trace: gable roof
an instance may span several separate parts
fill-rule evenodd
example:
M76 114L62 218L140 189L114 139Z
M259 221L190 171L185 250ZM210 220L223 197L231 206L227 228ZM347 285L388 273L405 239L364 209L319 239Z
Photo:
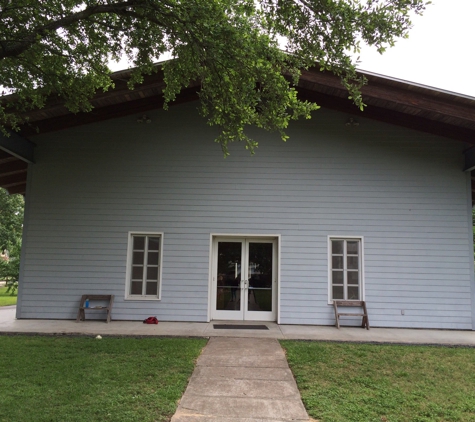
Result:
M352 116L359 116L442 136L465 143L470 147L475 144L475 98L447 91L437 89L364 71L359 72L368 79L368 84L362 88L363 102L368 105L362 113L348 98L348 93L341 84L339 78L328 72L321 72L315 69L303 71L298 86L299 97L311 100L324 107L344 112ZM163 106L162 91L164 87L163 74L159 68L157 73L145 77L144 83L133 90L126 88L131 71L127 70L112 73L115 86L113 90L96 94L92 101L94 108L91 112L74 114L68 111L60 101L50 101L45 108L26 113L31 125L23 127L20 136L33 142L38 129L40 134L127 115L140 114ZM0 186L5 188L11 193L25 193L27 170L27 161L10 149L6 148L0 137ZM199 87L198 82L183 90L172 105L197 100Z

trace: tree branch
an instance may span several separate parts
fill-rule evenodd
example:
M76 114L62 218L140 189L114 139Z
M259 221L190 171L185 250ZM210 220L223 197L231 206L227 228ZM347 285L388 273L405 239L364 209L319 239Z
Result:
M67 27L86 19L94 15L103 14L119 14L124 13L127 9L141 6L145 7L149 7L150 3L145 0L128 0L123 2L114 4L92 6L78 12L69 15L33 29L29 33L22 41L0 40L0 60L6 58L18 56L27 50L38 41L38 35L42 38L46 36L48 32L55 31L61 28Z

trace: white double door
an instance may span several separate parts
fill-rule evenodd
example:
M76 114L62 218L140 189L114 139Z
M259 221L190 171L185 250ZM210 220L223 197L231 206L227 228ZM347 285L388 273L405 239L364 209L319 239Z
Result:
M277 243L276 239L260 238L227 238L215 237L213 241L211 316L213 320L238 320L275 321L276 317L277 263L276 255Z

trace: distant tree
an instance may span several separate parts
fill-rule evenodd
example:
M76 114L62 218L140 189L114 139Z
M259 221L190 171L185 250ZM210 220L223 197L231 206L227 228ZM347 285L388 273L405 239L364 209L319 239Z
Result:
M226 154L228 142L243 141L251 152L257 144L245 134L245 127L249 125L280 132L282 138L287 139L285 131L291 119L309 118L312 111L318 108L316 104L298 100L295 88L301 70L314 65L340 76L352 99L359 108L364 107L359 89L365 81L357 76L354 57L362 44L372 45L381 53L400 37L406 37L411 24L410 13L421 14L427 5L424 0L42 0L0 0L0 84L15 97L0 101L0 128L19 128L21 111L43 106L48 97L60 97L71 112L91 111L90 99L97 90L107 90L113 86L107 62L125 57L136 67L129 82L130 87L141 83L144 75L156 71L154 63L161 54L169 51L174 59L163 65L165 81L164 95L165 107L185 87L193 81L200 82L200 109L210 124L222 128L218 140Z
M15 291L18 284L23 222L24 208L24 200L23 196L18 194L14 195L10 195L5 189L0 188L0 251L3 255L0 259L0 280L6 280L10 291Z

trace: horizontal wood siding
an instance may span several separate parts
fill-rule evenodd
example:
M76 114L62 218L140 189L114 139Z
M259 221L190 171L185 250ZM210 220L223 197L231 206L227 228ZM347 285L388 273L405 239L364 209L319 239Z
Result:
M22 277L20 318L75 318L81 294L115 294L113 319L141 320L153 314L161 320L184 321L206 321L208 314L208 297L210 233L281 234L281 273L280 322L286 324L334 324L333 308L328 303L328 236L363 236L366 296L371 326L472 329L470 232L467 223L470 217L467 205L467 176L462 171L464 146L456 142L360 118L358 127L346 127L346 115L320 109L310 121L292 123L289 142L283 143L276 135L254 130L253 135L260 145L253 157L240 144L231 146L231 156L225 159L213 139L218 134L197 116L195 103L149 113L153 123L139 125L134 116L93 124L37 137L36 164L32 166L27 200L28 218ZM129 231L164 232L161 301L125 301L127 238Z

